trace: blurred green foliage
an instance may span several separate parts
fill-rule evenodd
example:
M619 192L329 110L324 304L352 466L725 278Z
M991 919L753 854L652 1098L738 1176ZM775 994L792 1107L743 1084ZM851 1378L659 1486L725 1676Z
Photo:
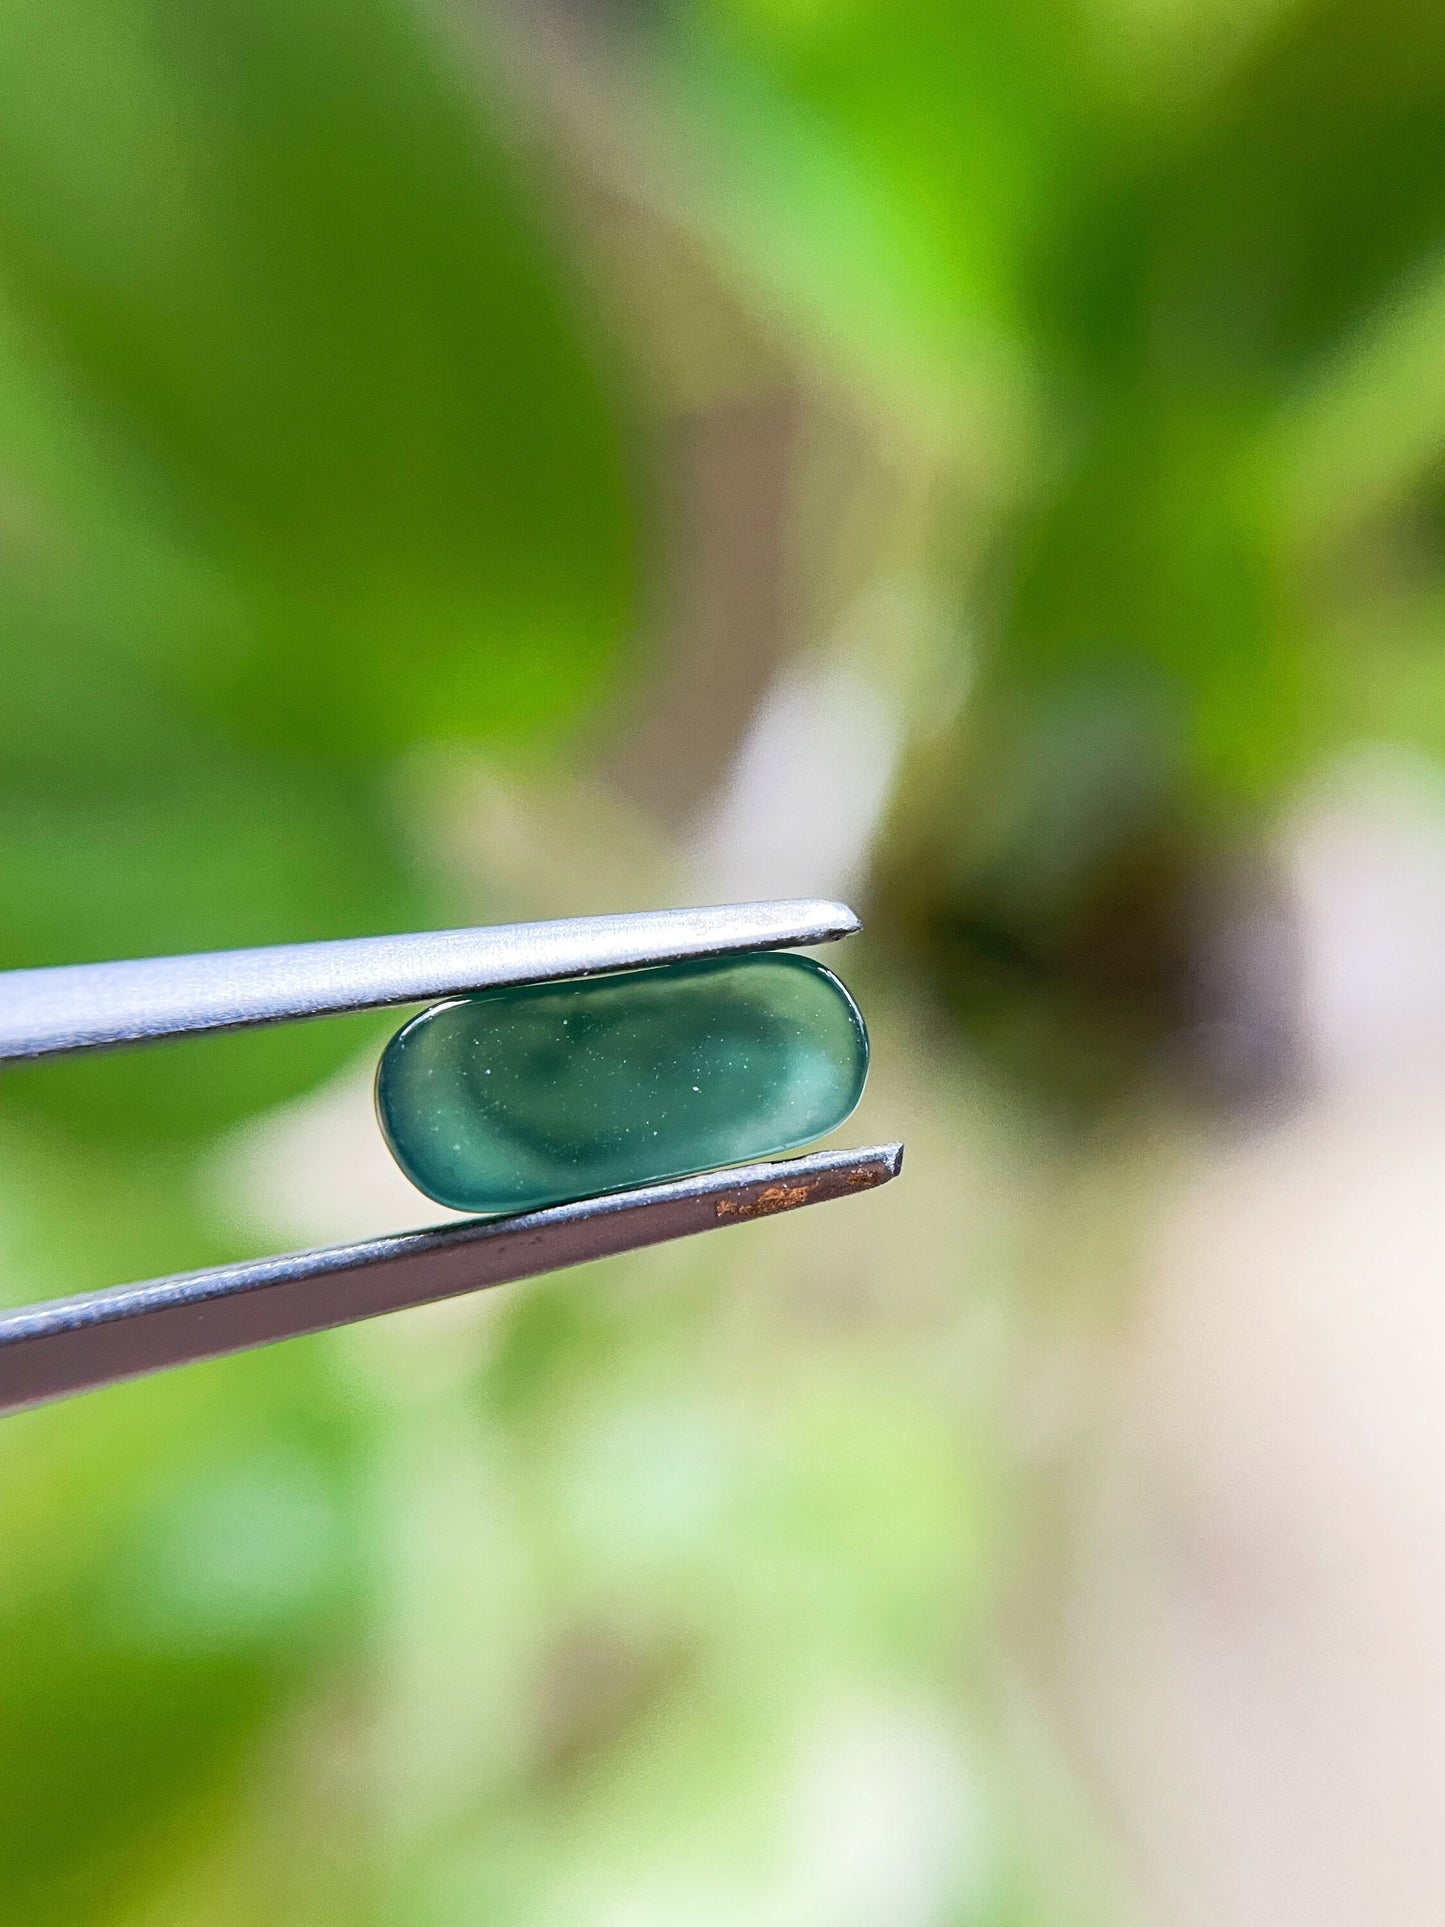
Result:
M592 22L596 116L685 129L685 161L659 166L606 127L593 148L528 122L472 39L478 16L379 0L14 0L0 38L0 966L395 929L485 913L420 846L397 771L440 744L528 763L545 787L605 717L639 700L634 646L661 572L648 328L601 278L563 189L594 162L617 197L674 229L799 385L856 421L922 507L916 543L973 665L970 701L943 719L926 696L874 885L907 954L975 1022L994 1004L1077 1066L1090 1021L1151 1038L1181 1018L1192 885L1322 755L1361 732L1445 745L1440 639L1445 517L1445 16L1406 0L1027 1L719 0ZM1006 1479L936 1370L946 1341L835 1307L796 1329L730 1302L752 1267L804 1302L817 1277L777 1225L657 1271L548 1282L465 1328L301 1344L8 1421L0 1435L0 1894L25 1925L760 1919L752 1869L785 1853L786 1783L800 1739L841 1692L917 1695L973 1734L974 1646L1006 1523ZM222 1130L314 1087L380 1034L370 1019L7 1074L0 1092L0 1269L15 1301L208 1261L243 1243L199 1178ZM965 1756L956 1802L986 1814L989 1841L908 1920L1064 1920L1017 1857L1023 1825Z
M16 6L0 25L0 458L5 478L0 590L8 691L0 722L0 942L9 965L399 928L436 917L384 790L388 766L412 743L447 738L508 743L553 738L598 699L631 622L639 509L619 396L600 374L581 295L562 270L467 94L419 21L386 0L357 9L305 6ZM84 1120L113 1091L105 1126L195 1131L307 1086L336 1054L336 1034L294 1032L244 1052L213 1048L182 1091L170 1062L22 1080L11 1095Z
M1202 869L1324 755L1362 733L1441 746L1438 505L1445 416L1437 381L1440 250L1445 238L1445 31L1418 5L1096 4L802 6L739 1L669 14L668 55L714 138L705 165L705 217L777 313L825 342L969 487L936 536L979 660L976 690L948 743L923 749L900 796L882 900L956 1003L1049 1038L1014 1065L1066 1059L1088 1012L1099 1035L1153 1038L1179 1023L1186 998L1181 917Z

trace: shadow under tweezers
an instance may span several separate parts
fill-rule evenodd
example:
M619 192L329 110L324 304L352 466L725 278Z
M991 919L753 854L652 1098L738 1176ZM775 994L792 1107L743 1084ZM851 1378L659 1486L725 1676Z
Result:
M499 1219L467 1221L438 1229L238 1264L51 1301L0 1315L0 1415L186 1362L203 1360L510 1282L607 1256L872 1190L899 1175L904 1147L893 1144L860 1150L826 1152L723 1170Z

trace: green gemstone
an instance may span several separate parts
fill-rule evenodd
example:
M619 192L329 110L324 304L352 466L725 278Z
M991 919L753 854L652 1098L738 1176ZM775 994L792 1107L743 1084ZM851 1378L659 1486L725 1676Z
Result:
M859 1102L868 1065L867 1030L849 993L828 970L792 954L757 954L479 994L441 1003L412 1020L390 1041L379 1065L375 1098L382 1130L398 1163L418 1188L446 1206L477 1213L515 1212L745 1161L794 1148L840 1125Z

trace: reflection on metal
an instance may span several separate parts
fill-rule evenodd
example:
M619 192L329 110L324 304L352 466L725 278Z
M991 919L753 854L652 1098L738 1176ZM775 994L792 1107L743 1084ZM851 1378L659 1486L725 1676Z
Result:
M844 904L807 899L583 918L0 973L0 1059L29 1058L421 1001L477 990L591 975L646 965L826 942L855 933L859 920Z
M903 1146L894 1144L860 1150L828 1152L706 1174L498 1220L472 1220L439 1229L228 1266L37 1305L0 1317L0 1412L9 1412L174 1365L205 1359L514 1281L598 1258L807 1205L839 1199L890 1181L901 1169Z

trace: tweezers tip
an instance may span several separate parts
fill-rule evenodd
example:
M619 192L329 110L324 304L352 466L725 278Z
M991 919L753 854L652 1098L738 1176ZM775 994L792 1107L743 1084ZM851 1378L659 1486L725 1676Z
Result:
M847 903L829 899L802 898L766 900L754 905L741 905L734 908L761 912L773 920L781 913L790 927L798 933L790 941L801 943L830 942L858 934L862 928L861 918Z

